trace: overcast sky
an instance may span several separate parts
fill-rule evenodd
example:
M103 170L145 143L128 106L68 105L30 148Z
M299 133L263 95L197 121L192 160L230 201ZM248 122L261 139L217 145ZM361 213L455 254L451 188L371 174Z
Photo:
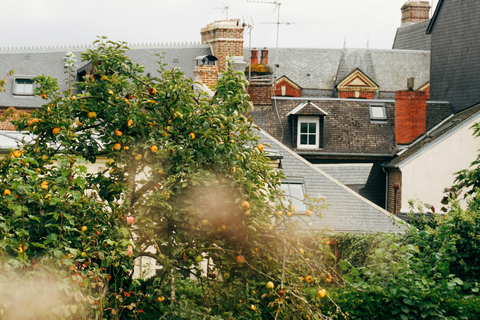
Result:
M276 44L276 24L278 16L277 6L273 4L279 0L257 0L264 3L253 3L254 0L82 0L78 1L64 0L2 0L1 11L0 48L13 47L84 45L90 44L99 36L106 36L115 41L125 41L132 44L143 43L169 43L196 42L200 41L200 29L213 21L225 19L228 13L228 19L240 19L254 25L251 36L251 47L265 47L274 48ZM332 48L343 48L345 38L347 48L365 48L368 40L370 48L391 49L396 30L400 25L401 13L400 8L408 0L281 0L279 34L279 47ZM245 46L249 47L249 35L245 33ZM438 0L430 0L435 6ZM228 11L223 9L228 6Z

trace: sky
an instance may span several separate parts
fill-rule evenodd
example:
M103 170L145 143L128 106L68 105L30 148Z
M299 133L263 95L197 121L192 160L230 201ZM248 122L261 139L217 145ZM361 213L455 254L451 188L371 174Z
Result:
M131 44L174 43L200 42L200 29L210 23L219 20L230 19L238 19L254 27L249 32L245 31L244 46L275 48L277 39L277 21L279 21L278 47L315 48L342 48L345 43L347 48L364 48L368 47L376 49L391 49L396 30L400 26L401 14L400 8L408 0L83 0L79 1L65 0L2 0L2 10L0 34L0 48L23 47L89 45L99 36L106 36L113 41L124 41ZM435 6L438 0L430 0Z

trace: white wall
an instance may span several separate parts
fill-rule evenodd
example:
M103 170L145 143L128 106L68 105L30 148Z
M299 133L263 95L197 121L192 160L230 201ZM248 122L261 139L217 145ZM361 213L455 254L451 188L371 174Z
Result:
M440 212L442 206L440 202L444 195L443 191L445 187L449 187L453 184L455 177L454 173L469 167L471 162L475 160L480 148L480 138L474 138L471 127L474 123L479 121L480 117L478 117L447 138L443 138L442 141L431 148L400 168L402 172L402 191L401 212L408 212L410 209L408 203L409 200L416 199L434 206L436 212Z

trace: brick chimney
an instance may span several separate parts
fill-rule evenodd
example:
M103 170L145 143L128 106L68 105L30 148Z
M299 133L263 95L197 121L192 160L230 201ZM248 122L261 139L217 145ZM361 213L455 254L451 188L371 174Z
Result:
M413 78L410 78L408 82L408 91L397 91L395 99L395 143L399 145L408 144L412 142L418 137L426 132L426 104L428 97L427 91L413 91Z
M416 1L408 0L401 8L402 13L401 24L402 26L411 24L423 21L429 19L430 5L428 1Z
M250 77L250 84L248 88L248 93L254 105L271 105L272 89L273 91L272 79L273 71L272 67L268 65L268 56L269 50L265 48L261 50L261 59L259 64L258 61L258 52L255 48L251 52L251 65L245 70L245 74Z
M239 19L234 19L230 20L223 20L212 23L201 29L201 33L202 43L209 43L213 54L218 59L217 64L220 73L225 70L229 56L235 57L239 60L243 60L243 32L244 28Z

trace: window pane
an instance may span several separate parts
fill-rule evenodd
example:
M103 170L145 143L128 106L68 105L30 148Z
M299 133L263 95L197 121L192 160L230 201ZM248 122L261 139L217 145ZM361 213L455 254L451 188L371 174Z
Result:
M304 196L303 185L300 183L282 183L281 187L282 189L285 193L285 198L287 202L286 204L287 206L289 200L296 209L296 211L300 212L304 212L306 209L304 202L303 204Z
M307 135L303 135L303 133L300 137L300 144L304 145L307 144Z
M311 145L315 145L316 143L316 136L314 135L309 135L309 143L307 144Z
M300 128L301 133L307 133L308 131L308 124L306 123L302 123L300 124L301 126L301 130Z
M309 123L309 133L314 134L316 133L316 123Z
M370 106L371 114L371 118L374 119L385 119L384 107L382 106Z
M34 84L33 80L29 79L15 79L15 94L25 94L30 95L34 93Z

